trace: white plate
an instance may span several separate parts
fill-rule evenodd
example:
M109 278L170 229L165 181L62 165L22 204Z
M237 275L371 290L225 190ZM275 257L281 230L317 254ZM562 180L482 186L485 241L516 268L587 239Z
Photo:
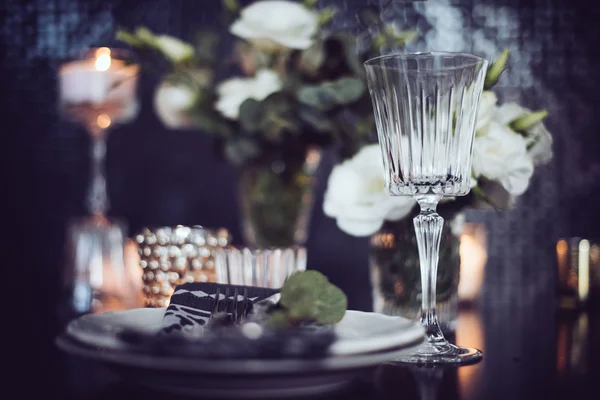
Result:
M68 354L105 365L124 379L152 389L172 393L197 396L204 398L250 399L285 398L292 396L313 396L339 390L350 384L358 377L366 377L380 365L414 352L423 341L423 336L415 336L416 340L401 347L395 347L380 351L341 355L332 355L317 359L250 359L246 360L228 359L197 359L192 357L162 356L96 346L85 344L68 334L62 334L55 340L58 347ZM348 341L358 340L359 332L350 330L345 333L355 338ZM113 326L109 323L105 327L111 330ZM363 346L364 351L374 346ZM402 331L396 333L402 335Z
M397 348L409 345L424 338L424 329L418 324L405 318L374 313L349 310L341 321L336 325L335 329L338 339L331 346L329 350L330 355L348 355L379 351L392 348ZM81 342L92 346L115 350L122 350L126 348L125 344L118 338L118 333L126 329L132 329L151 334L160 331L165 308L138 308L130 310L85 315L70 322L67 326L67 333Z

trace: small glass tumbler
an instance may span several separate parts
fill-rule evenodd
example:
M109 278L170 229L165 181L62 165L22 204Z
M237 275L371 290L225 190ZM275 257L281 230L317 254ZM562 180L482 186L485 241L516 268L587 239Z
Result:
M229 245L227 248L216 250L215 255L216 278L218 283L271 288L281 288L285 282L294 272L306 270L306 248L299 246L276 248L238 248Z
M62 311L70 316L135 308L140 306L140 297L134 281L135 273L128 271L124 256L126 236L126 229L124 223L117 221L109 221L105 219L96 219L84 218L72 221L68 226L67 239L67 261L63 276L64 298L66 302Z

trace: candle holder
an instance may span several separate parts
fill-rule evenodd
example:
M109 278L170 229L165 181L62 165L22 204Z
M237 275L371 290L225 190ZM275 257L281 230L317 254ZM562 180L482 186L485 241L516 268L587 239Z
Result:
M123 49L110 49L106 47L88 49L80 57L61 66L59 72L59 113L68 120L81 124L85 127L91 139L90 155L92 160L91 179L87 197L87 204L90 214L101 219L105 216L109 208L109 201L105 174L106 136L109 128L117 124L131 121L138 113L137 85L139 66L131 62L133 58L131 53Z
M131 121L138 113L137 85L139 66L131 62L133 56L126 50L102 47L87 49L81 56L62 65L58 71L59 91L59 114L69 121L82 125L90 136L91 179L87 196L87 208L90 215L70 222L67 227L68 247L64 286L67 303L63 311L68 315L133 308L139 305L135 282L126 268L124 257L126 230L125 223L118 220L110 221L106 216L109 206L105 173L106 137L108 130L118 124Z

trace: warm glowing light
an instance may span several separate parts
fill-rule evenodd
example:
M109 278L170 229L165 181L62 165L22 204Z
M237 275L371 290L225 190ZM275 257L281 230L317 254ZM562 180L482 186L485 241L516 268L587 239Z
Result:
M467 343L471 346L479 349L485 352L484 330L481 318L475 311L466 311L460 313L457 318L456 337L456 342L459 344ZM472 368L462 368L458 369L458 383L460 394L460 398L472 398L477 388L481 383L480 377L481 373L481 367L476 367Z
M111 65L111 52L109 48L103 47L96 50L95 55L96 56L95 67L98 71L105 71L109 69Z
M109 127L111 124L111 117L106 114L100 114L97 118L97 124L99 127L104 129Z
M559 255L563 255L567 253L568 247L567 241L562 239L558 241L556 246L556 250Z
M590 274L590 268L589 264L590 258L590 244L588 240L585 239L580 241L578 248L579 252L578 257L578 291L579 299L584 303L587 299L589 292L590 280L589 282Z
M483 283L485 265L487 261L487 253L484 236L485 234L484 227L477 224L465 224L464 232L460 238L460 246L459 250L460 256L460 278L458 288L458 293L459 299L469 301L475 300L479 294Z

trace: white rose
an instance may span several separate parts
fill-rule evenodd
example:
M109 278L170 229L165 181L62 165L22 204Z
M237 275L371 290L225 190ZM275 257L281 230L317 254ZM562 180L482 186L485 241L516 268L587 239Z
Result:
M479 133L485 130L485 129L493 117L496 110L497 98L496 94L492 91L483 91L478 110L477 118L476 123L476 132Z
M193 46L174 37L166 35L158 35L154 37L154 47L169 59L176 63L185 61L191 59L194 54L194 50Z
M271 0L267 1L256 1L242 10L239 18L230 26L230 33L247 40L265 50L274 50L281 47L285 47L293 49L307 49L313 44L315 35L318 29L318 15L300 4L290 1Z
M553 152L552 148L553 140L551 135L542 122L534 126L527 132L526 143L529 155L533 160L535 165L545 164L553 158ZM531 113L532 111L523 107L516 103L506 103L496 108L495 118L500 122L507 125L517 118L525 114Z
M192 107L197 99L198 93L188 86L181 84L175 84L168 82L162 82L155 91L154 100L154 108L159 118L165 126L172 129L187 128L192 126L192 122L187 114L188 110Z
M390 196L385 193L384 188L383 163L380 149L377 143L363 148L352 158L334 167L329 177L324 199L323 208L325 215L336 219L338 227L343 231L354 236L368 236L380 229L385 220L398 220L407 216L416 203L412 197L398 196Z
M473 158L473 171L476 177L482 176L488 179L500 182L507 192L514 196L518 196L524 193L527 188L534 169L533 163L527 152L525 139L505 125L493 119L489 124L486 134L476 137L474 141Z
M244 101L251 98L260 101L264 100L265 98L281 89L283 85L281 79L277 73L271 70L265 69L257 72L256 77L244 78L233 78L225 81L217 86L217 93L219 97L215 106L217 110L230 119L237 119L239 115L239 108Z

